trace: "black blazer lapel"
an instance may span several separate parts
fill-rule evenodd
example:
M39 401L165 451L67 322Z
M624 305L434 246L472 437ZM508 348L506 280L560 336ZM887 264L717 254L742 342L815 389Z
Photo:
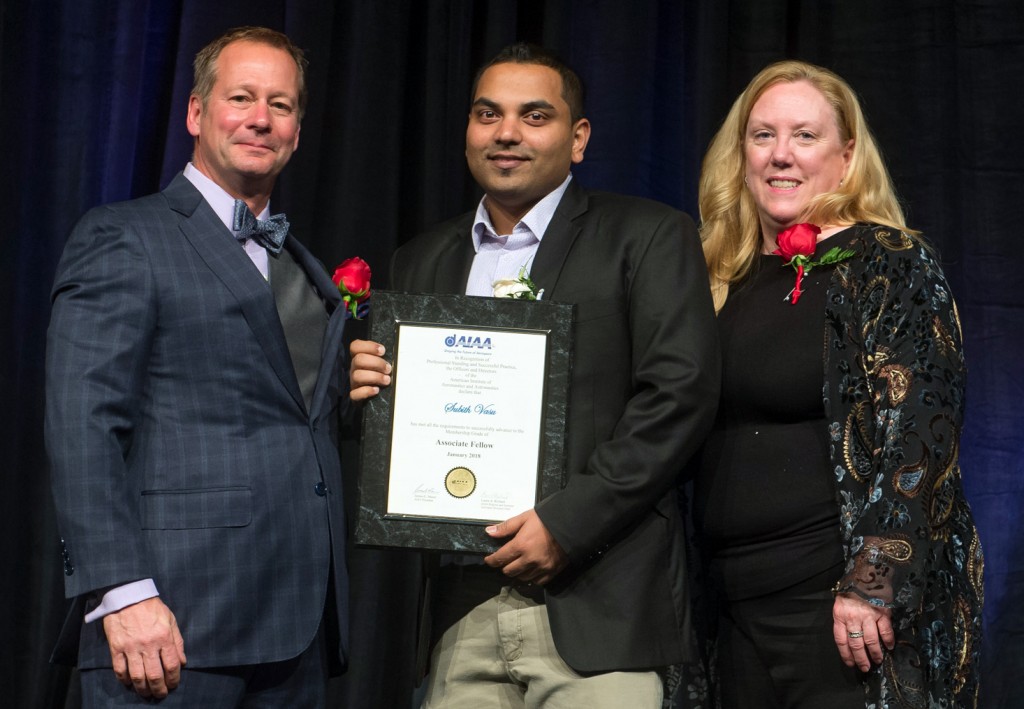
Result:
M554 294L558 280L568 254L580 230L574 220L587 211L587 196L573 179L568 186L554 214L542 239L530 271L530 277L538 287L544 289L546 294Z
M433 293L445 293L464 294L475 253L470 233L472 226L472 215L467 221L460 220L453 233L449 235L439 252L437 259L432 261L437 264Z
M265 353L272 368L301 410L305 408L271 290L269 285L196 189L186 178L179 174L163 192L170 207L184 217L179 223L180 228L186 238L207 265L219 278L238 301L246 320Z

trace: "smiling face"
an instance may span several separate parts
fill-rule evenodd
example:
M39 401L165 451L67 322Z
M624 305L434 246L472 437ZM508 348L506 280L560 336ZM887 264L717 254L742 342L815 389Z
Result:
M556 70L537 64L501 63L490 67L480 76L470 113L466 136L466 155L469 169L486 194L486 204L494 226L502 233L507 233L539 201L565 181L572 164L582 161L590 130L589 123L584 117L573 123L568 105L562 95L562 79Z
M812 199L817 195L837 189L849 164L854 140L844 140L841 136L834 111L820 91L807 81L776 84L765 90L752 107L744 136L745 182L757 206L763 238L773 247L777 233L797 222Z
M227 45L216 60L216 79L205 101L195 94L190 97L187 121L188 130L195 138L193 161L197 168L233 196L256 202L255 213L268 198L275 180L297 147L299 135L298 90L298 69L294 59L285 51L262 43L239 41Z

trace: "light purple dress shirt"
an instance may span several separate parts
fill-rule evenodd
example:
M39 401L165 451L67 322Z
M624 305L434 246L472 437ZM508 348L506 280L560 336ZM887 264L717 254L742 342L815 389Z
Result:
M190 161L183 171L183 176L194 185L227 228L233 235L237 233L232 229L235 199L209 178L198 170ZM258 243L251 239L246 239L244 243L244 249L264 277L268 279L268 255L266 249ZM270 203L257 215L257 219L264 220L270 216Z
M466 288L466 295L493 296L493 284L496 280L517 278L521 267L525 267L528 275L541 240L572 177L571 173L558 187L543 198L517 223L510 235L497 235L486 207L486 196L479 203L471 234L475 253Z

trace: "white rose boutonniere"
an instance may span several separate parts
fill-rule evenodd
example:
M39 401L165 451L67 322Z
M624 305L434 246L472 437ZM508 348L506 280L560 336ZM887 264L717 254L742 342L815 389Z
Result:
M493 282L493 297L506 297L523 300L540 300L543 294L543 289L537 289L536 285L527 274L525 266L520 268L518 275L515 279L500 279Z

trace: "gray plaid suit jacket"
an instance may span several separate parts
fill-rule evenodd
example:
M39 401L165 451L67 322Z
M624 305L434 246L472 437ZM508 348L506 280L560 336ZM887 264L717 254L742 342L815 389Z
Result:
M46 439L59 526L65 545L66 596L74 599L54 659L77 660L81 668L111 665L101 621L83 626L82 613L99 590L151 577L181 626L190 668L273 662L298 656L315 637L327 603L335 603L340 625L339 656L345 658L347 588L341 470L334 437L344 316L337 291L322 266L290 235L285 244L324 302L326 330L319 374L309 410L305 405L270 286L191 183L179 174L163 193L91 210L78 222L69 239L56 276L46 362ZM334 598L329 593L329 577L333 573Z

